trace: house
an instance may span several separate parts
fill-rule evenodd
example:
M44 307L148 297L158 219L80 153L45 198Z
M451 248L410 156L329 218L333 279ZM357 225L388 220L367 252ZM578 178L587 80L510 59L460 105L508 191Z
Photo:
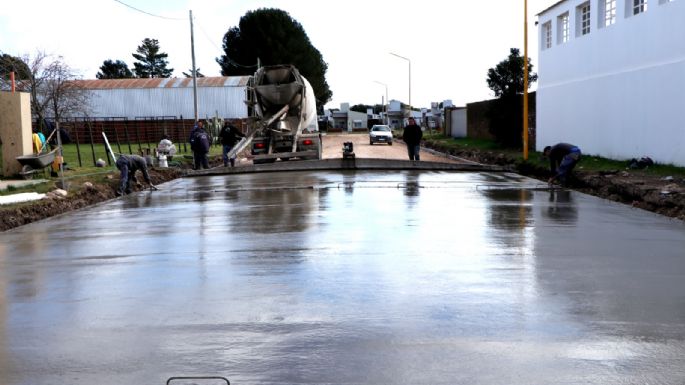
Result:
M538 14L539 42L539 58L537 98L537 149L562 141L576 144L586 153L617 159L627 159L648 156L660 163L669 163L685 166L685 115L682 110L685 103L685 0L561 0Z
M339 110L330 110L331 122L331 130L338 131L346 131L350 132L356 130L367 130L368 118L368 114L355 111L349 110L349 103L341 103L341 106Z
M137 78L135 79L116 79L78 80L73 82L90 93L90 117L95 118L118 117L133 119L140 117L183 117L187 119L194 117L194 103L192 78ZM242 119L248 117L248 111L244 99L249 76L237 76L233 77L207 77L197 78L198 117L202 119L216 116L228 119Z

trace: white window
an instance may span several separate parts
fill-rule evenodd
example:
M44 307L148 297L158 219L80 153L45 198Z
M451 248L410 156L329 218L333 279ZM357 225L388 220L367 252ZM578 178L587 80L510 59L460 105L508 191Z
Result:
M576 36L580 36L585 35L590 33L591 27L591 19L590 4L591 3L587 2L582 4L576 8Z
M642 13L646 11L647 11L647 0L632 0L633 5L632 8L632 14L635 15Z
M616 21L616 0L604 0L604 26L608 26L613 25Z
M544 23L542 27L542 31L543 37L542 35L543 43L543 49L547 49L552 47L552 28L551 21L547 21L549 22Z
M558 33L558 44L562 44L569 41L569 15L570 14L566 13L561 15L557 17Z

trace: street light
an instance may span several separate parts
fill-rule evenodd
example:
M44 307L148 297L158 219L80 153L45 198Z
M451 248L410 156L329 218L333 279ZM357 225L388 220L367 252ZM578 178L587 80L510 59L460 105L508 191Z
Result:
M524 61L523 78L524 82L523 99L523 159L528 161L528 33L527 10L527 0L524 0Z
M410 59L407 58L402 56L395 53L390 52L391 55L395 56L408 61L409 77L409 105L410 115L411 113L411 105L412 107L411 100L411 63Z
M389 105L388 96L388 89L387 84L377 81L374 80L375 83L382 85L385 87L385 103L384 107L385 111L385 122L386 126L389 122L388 113L388 103Z

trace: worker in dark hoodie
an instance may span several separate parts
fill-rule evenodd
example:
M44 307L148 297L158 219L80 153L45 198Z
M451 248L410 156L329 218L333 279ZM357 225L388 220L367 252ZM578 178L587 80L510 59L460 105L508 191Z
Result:
M559 143L553 146L546 146L543 150L543 156L549 159L550 163L550 170L552 175L548 181L550 185L557 181L565 186L567 183L567 179L573 169L580 160L581 156L581 151L577 146L566 143Z
M135 175L138 170L142 172L145 182L148 183L151 190L158 190L157 187L152 184L147 168L146 160L142 157L137 155L130 155L122 154L116 161L116 166L119 170L121 174L119 187L117 190L117 196L132 193L132 184L134 180L136 184L138 183Z

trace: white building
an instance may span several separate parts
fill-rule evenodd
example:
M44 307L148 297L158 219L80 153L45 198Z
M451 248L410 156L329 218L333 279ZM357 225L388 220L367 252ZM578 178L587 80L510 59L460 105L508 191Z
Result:
M351 132L355 130L366 130L368 125L368 114L350 110L349 103L341 103L340 109L336 110L329 110L328 114L330 117L331 126L332 130L347 131Z
M98 118L111 117L123 117L131 119L138 117L182 117L193 120L194 114L193 87L191 78L160 78L140 79L85 80L74 81L90 92L90 117ZM242 119L248 116L247 106L244 101L248 76L238 76L234 77L207 77L197 78L198 113L200 119L210 118L218 114L219 117L230 119Z
M660 163L672 163L685 167L685 0L561 0L538 15L539 41L539 80L537 92L537 149L563 141L578 145L585 154L593 154L615 159L627 159L648 156Z

